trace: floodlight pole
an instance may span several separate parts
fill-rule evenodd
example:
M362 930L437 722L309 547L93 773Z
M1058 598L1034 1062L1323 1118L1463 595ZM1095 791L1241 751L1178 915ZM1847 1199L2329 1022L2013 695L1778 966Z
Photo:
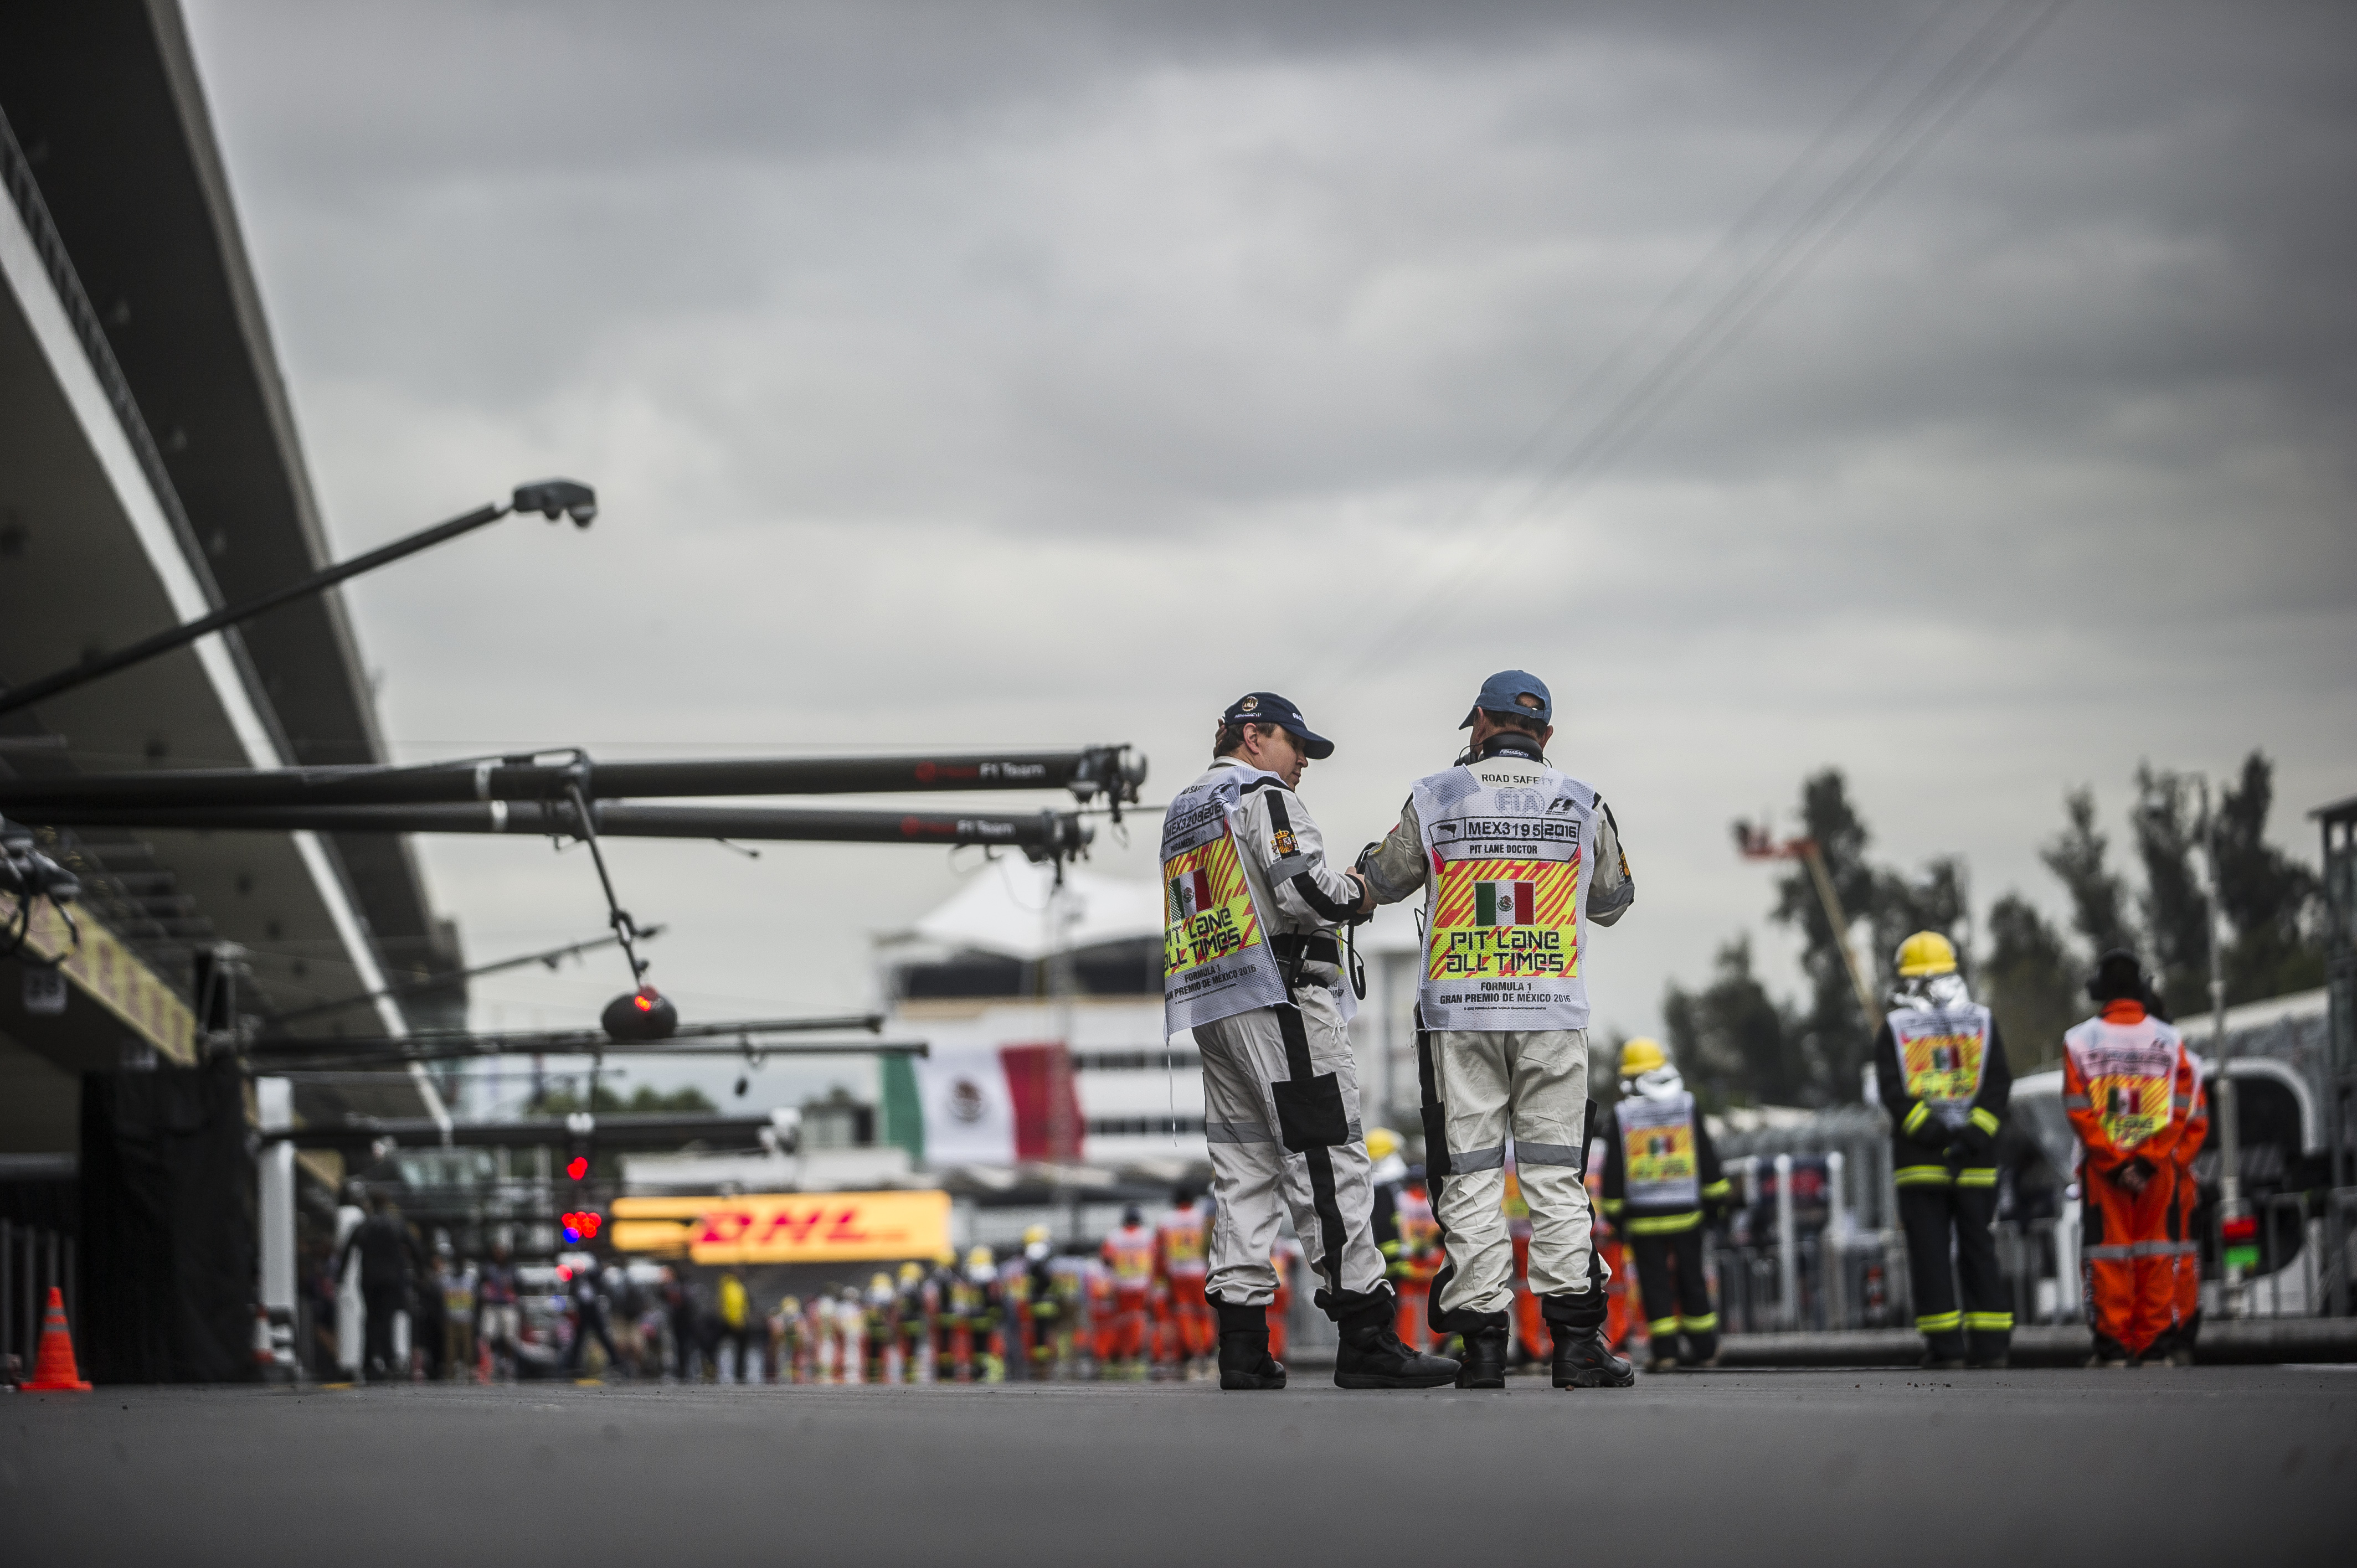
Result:
M2220 1130L2220 1199L2217 1209L2223 1311L2229 1318L2242 1316L2244 1292L2240 1263L2225 1242L2229 1225L2247 1216L2240 1176L2240 1145L2234 1082L2228 1069L2228 1038L2225 1027L2225 990L2220 928L2221 908L2216 824L2206 775L2201 781L2204 855L2210 882L2206 923L2212 1050L2213 1105Z
M327 568L244 603L224 608L155 635L116 652L77 664L0 693L0 714L18 711L197 641L202 638L490 524L515 511L540 510L550 520L569 515L578 527L587 528L597 511L592 489L570 480L551 480L518 487L510 502L490 504L355 558Z
M1849 940L1847 917L1823 859L1819 844L1812 838L1797 838L1778 843L1770 838L1765 825L1756 828L1745 822L1735 826L1738 852L1744 858L1755 860L1798 859L1805 863L1867 1024L1872 1026L1877 1008L1877 1001Z
M1824 865L1820 849L1813 840L1802 840L1800 847L1831 924L1835 941L1869 1028L1873 1026L1877 1003L1849 938L1847 918Z

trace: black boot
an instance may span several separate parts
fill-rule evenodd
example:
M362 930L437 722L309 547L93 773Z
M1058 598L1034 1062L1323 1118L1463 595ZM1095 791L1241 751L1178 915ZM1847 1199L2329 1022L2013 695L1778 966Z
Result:
M1627 1360L1615 1357L1605 1341L1602 1330L1608 1305L1604 1291L1594 1284L1587 1293L1552 1294L1542 1299L1542 1313L1554 1339L1552 1380L1555 1388L1626 1388L1633 1386L1636 1374Z
M1459 1369L1457 1360L1417 1353L1401 1342L1393 1329L1397 1300L1388 1288L1361 1294L1319 1293L1321 1302L1337 1319L1340 1340L1337 1354L1335 1384L1343 1389L1434 1388L1454 1382Z
M1286 1386L1286 1368L1270 1354L1265 1305L1234 1305L1216 1296L1210 1301L1216 1310L1220 1326L1218 1359L1222 1391L1280 1390Z
M1465 1325L1460 1330L1466 1353L1455 1383L1458 1389L1504 1389L1509 1339L1509 1316L1503 1312L1490 1314L1459 1313L1458 1318Z

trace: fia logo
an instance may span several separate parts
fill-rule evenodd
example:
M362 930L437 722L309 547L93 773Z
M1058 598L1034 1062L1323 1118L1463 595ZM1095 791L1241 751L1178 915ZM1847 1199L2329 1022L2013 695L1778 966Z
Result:
M1497 809L1502 814L1540 815L1545 809L1545 800L1538 790L1517 788L1502 788L1496 791Z

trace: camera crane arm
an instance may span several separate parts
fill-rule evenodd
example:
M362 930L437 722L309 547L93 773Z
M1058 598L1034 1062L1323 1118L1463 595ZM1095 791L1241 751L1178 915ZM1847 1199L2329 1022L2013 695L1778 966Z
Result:
M1027 815L748 807L696 807L591 801L589 824L600 837L936 844L948 847L995 846L1019 850L1033 860L1071 856L1092 841L1093 826L1074 813L1045 811ZM570 801L494 801L408 806L173 807L35 807L29 813L47 825L217 831L493 834L578 837L579 810Z
M583 754L534 754L403 767L369 766L256 769L192 769L0 779L0 811L29 822L61 821L59 809L178 810L202 808L374 807L565 801L576 788L590 800L865 793L933 793L1066 789L1083 805L1103 795L1114 808L1136 802L1146 763L1126 746L1094 746L1064 751L859 757L726 759L597 763Z

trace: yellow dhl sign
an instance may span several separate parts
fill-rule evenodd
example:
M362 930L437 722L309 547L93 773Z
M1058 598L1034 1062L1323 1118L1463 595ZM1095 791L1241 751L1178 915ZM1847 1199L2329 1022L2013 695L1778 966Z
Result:
M689 1258L698 1264L815 1262L930 1258L949 1245L950 1197L942 1190L619 1198L611 1206L610 1239L618 1250Z

